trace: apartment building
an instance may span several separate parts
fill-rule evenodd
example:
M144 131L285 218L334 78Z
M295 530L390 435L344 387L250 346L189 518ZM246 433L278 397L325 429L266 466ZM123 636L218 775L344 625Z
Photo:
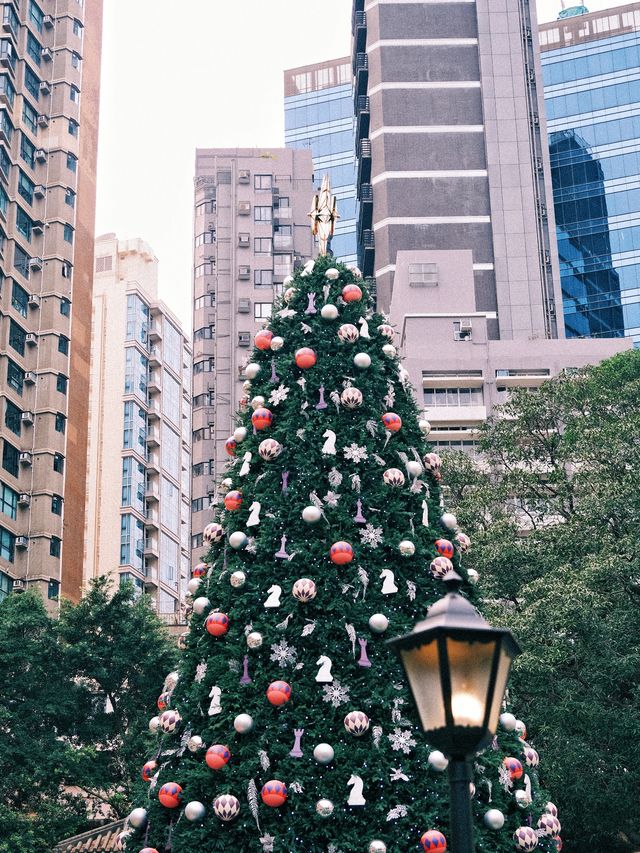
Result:
M216 478L221 475L227 458L225 442L234 428L234 416L243 394L243 372L255 333L270 316L273 299L296 264L312 255L313 245L308 215L314 190L312 156L309 150L277 149L198 149L196 153L194 244L192 492L192 557L197 563L202 553L202 530L211 519L210 504Z
M150 593L157 613L169 623L180 620L190 563L191 379L191 346L176 316L158 298L158 262L151 248L141 239L120 240L112 233L97 238L93 292L93 345L89 402L90 422L85 535L84 584L101 574L111 575L116 582L131 581L139 592Z
M0 269L2 274L0 326L0 441L2 447L0 525L0 597L32 585L54 606L61 593L74 601L80 597L82 579L92 275L102 13L102 0L15 0L0 4L3 24L0 36Z

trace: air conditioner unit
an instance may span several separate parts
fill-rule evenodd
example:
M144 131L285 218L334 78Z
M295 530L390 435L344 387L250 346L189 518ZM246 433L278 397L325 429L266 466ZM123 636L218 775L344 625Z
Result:
M33 333L27 333L25 337L25 341L27 345L36 346L38 342L38 338L37 334Z
M49 47L43 47L41 50L41 55L42 59L46 62L52 61L53 57L53 53Z
M539 126L539 117L537 114L533 114L531 121L532 121L533 126Z
M471 338L472 330L472 325L469 319L459 321L456 325L459 327L456 330L454 327L454 340L460 341L467 340Z
M39 114L38 117L37 122L40 127L45 128L49 126L49 116L48 116L44 114Z
M251 267L247 265L242 265L238 267L238 279L245 280L249 279L251 274Z
M31 495L28 493L19 493L18 503L20 506L27 507L31 504Z
M240 233L238 236L238 245L241 247L250 247L250 235L246 233Z
M243 347L249 347L251 342L251 337L250 332L238 332L238 346Z
M32 464L32 456L31 452L27 451L21 451L19 455L19 462L24 465L28 466Z
M18 579L14 579L12 586L14 593L20 593L25 591L26 587L25 581Z
M23 535L16 537L15 543L15 547L24 549L28 547L28 537Z
M44 198L44 197L46 193L46 189L44 185L36 185L34 189L34 195L38 198Z
M30 294L28 298L28 305L32 308L36 308L40 306L40 296L37 294Z
M25 374L24 379L25 383L30 384L34 384L36 381L36 373L33 371L27 371Z
M51 85L49 81L41 81L40 84L39 89L42 94L46 96L50 94L51 90Z
M537 171L543 171L544 166L543 163L543 159L539 157L537 157L535 161Z
M49 29L54 27L54 19L52 15L48 14L46 14L43 18L43 23L45 28Z
M42 220L33 220L32 225L32 232L37 235L41 235L44 230L44 224Z
M249 215L251 211L251 206L250 202L238 202L237 210L239 215Z
M465 319L460 321L460 332L462 333L471 334L472 330L472 324L469 319Z
M250 313L251 303L250 299L246 298L240 298L238 301L238 313Z
M544 250L544 260L545 264L550 264L551 262L551 254L548 250Z
M29 265L30 269L35 270L41 270L43 265L42 259L38 257L34 257L29 259Z
M34 421L34 416L33 412L29 411L23 411L21 415L21 421L26 424L32 425Z
M250 170L239 170L238 175L238 182L242 184L248 184L250 181Z

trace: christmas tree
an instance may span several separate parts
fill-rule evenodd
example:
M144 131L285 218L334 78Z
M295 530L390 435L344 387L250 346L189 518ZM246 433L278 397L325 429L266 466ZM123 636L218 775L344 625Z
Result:
M474 579L463 568L469 542L440 498L441 461L424 441L430 427L420 417L394 344L395 332L382 315L372 312L370 295L358 271L337 263L329 254L308 263L289 280L266 328L256 335L237 429L226 445L232 459L220 485L215 517L204 532L211 548L190 583L193 611L180 672L169 675L152 726L158 741L142 771L149 793L130 817L131 834L123 840L127 851L323 853L375 853L446 849L449 794L445 757L424 742L399 663L384 640L407 632L445 592L441 579L453 566L464 580L462 592L474 601ZM536 751L526 743L524 727L507 711L494 744L475 760L474 810L478 851L559 850L557 812L538 787Z

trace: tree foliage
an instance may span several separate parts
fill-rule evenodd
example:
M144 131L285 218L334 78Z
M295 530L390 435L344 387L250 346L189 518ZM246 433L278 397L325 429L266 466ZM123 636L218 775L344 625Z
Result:
M562 821L565 850L575 853L588 849L630 853L640 846L637 795L640 785L640 758L635 747L640 737L640 556L640 352L634 349L599 365L545 382L535 395L519 389L481 433L482 461L478 466L462 455L450 454L445 461L450 499L474 543L466 565L480 571L480 590L497 620L509 621L525 650L515 666L513 695L542 753L545 784L556 793Z
M107 581L99 578L78 606L63 602L59 621L50 618L39 596L31 592L9 596L0 606L0 728L0 853L31 853L38 849L50 849L62 838L87 828L87 822L97 809L114 818L125 815L130 807L131 781L138 754L147 741L147 710L156 695L157 672L175 665L176 649L144 599L135 600L132 588L123 586L110 596Z

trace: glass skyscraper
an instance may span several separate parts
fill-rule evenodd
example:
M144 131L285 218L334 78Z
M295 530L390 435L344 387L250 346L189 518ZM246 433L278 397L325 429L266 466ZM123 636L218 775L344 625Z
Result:
M329 175L333 193L338 197L338 210L340 215L331 244L333 254L346 263L356 263L357 252L356 237L356 221L357 213L356 190L355 125L351 58L343 58L284 71L285 105L285 142L287 147L310 149L313 157L315 184L319 186L325 173Z
M540 41L565 323L567 337L633 337L635 345L640 345L640 2L594 13L580 14L540 26Z

